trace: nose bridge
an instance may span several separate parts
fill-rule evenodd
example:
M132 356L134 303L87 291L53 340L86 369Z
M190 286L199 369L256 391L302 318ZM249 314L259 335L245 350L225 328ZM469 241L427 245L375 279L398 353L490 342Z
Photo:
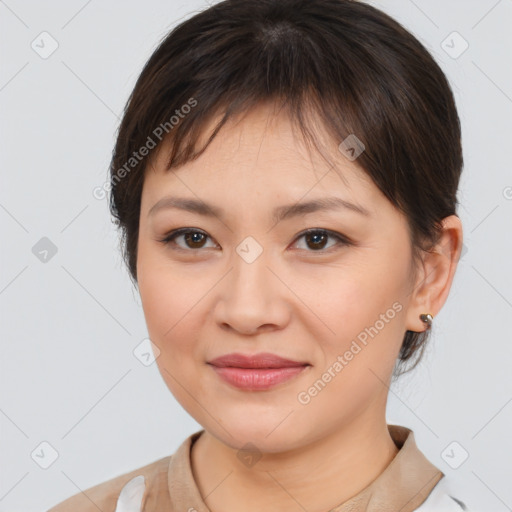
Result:
M267 267L270 263L269 259L270 251L264 248L263 244L252 236L246 236L235 248L232 260L233 262L233 273L232 278L234 282L232 284L239 290L249 293L256 293L261 294L262 290L268 288L270 273Z

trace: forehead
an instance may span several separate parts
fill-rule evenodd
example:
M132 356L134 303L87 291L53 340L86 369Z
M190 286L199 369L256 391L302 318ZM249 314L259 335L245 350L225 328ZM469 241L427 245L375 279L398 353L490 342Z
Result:
M272 102L258 105L238 116L230 118L220 130L202 155L170 171L166 169L172 143L172 139L164 140L148 165L144 182L143 194L157 200L165 190L192 192L199 195L237 192L241 194L266 194L299 200L302 196L338 192L344 193L346 198L368 203L368 207L383 196L365 172L357 165L357 161L350 161L338 148L339 143L329 134L314 114L310 116L311 123L309 127L319 144L318 148L308 145L299 128L295 126L286 112L278 112ZM223 114L219 114L206 123L196 145L196 149L203 147Z

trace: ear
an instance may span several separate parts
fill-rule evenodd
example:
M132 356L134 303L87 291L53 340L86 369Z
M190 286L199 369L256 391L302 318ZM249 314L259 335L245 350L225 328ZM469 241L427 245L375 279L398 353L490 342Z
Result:
M406 325L407 330L418 332L425 331L427 326L420 318L420 314L429 313L435 318L447 299L452 283L462 248L463 235L461 222L458 216L452 215L443 219L442 223L443 229L441 237L438 244L423 254L423 261L418 269L410 303L407 314Z

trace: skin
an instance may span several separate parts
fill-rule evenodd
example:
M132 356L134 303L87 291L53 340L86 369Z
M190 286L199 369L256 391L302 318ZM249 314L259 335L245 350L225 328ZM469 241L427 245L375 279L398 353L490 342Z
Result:
M385 410L392 371L406 330L422 331L426 328L418 315L429 312L435 317L447 299L462 247L462 227L458 216L446 217L440 243L415 266L406 218L387 199L356 164L337 151L338 141L322 138L337 167L331 167L316 151L309 151L286 115L276 114L271 105L261 104L236 121L230 119L201 157L170 172L164 172L169 145L162 145L147 170L142 193L137 269L139 289L149 336L160 352L156 362L164 380L179 403L205 430L191 450L192 469L202 495L212 512L245 511L325 511L351 498L371 483L386 468L398 451L387 429ZM221 380L206 361L233 352L252 354L268 351L293 360L306 361L311 365L294 378L265 391L240 390ZM373 325L395 304L402 306L354 357L306 404L298 402L298 394L308 390L366 328ZM328 196L340 197L369 209L369 217L347 209L317 212L273 223L269 217L273 207ZM226 218L209 217L177 209L163 209L149 216L150 207L166 195L200 199L224 208ZM264 251L250 264L235 251L238 245L251 235ZM347 245L332 237L317 241L299 234L309 228L330 230L348 238L354 243ZM184 227L206 233L191 241L180 235L169 246L159 242L172 230ZM262 457L252 466L244 464L237 456L238 450L251 441Z

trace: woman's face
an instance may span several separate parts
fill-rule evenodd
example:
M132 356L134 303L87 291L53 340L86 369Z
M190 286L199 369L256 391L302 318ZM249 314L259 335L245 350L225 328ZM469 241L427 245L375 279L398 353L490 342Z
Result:
M192 417L214 436L236 449L250 441L263 451L274 452L300 447L357 421L384 421L388 384L406 329L421 330L421 323L409 308L412 288L412 253L406 220L357 166L330 142L337 168L333 168L315 152L308 153L285 115L274 116L268 106L258 106L240 122L225 125L201 157L173 171L164 173L167 153L164 146L146 173L142 196L137 270L139 288L149 336L160 352L156 363L171 392ZM267 352L305 365L286 370L220 370L209 362L232 352L249 356ZM328 198L343 200L366 210L366 214L349 207L293 209L279 218L273 212L283 212L285 205L299 205ZM169 197L209 205L216 215L170 206ZM264 373L290 377L263 388ZM227 373L253 386L243 387L222 377ZM163 243L169 232L183 228L189 231ZM318 231L304 236L304 230L329 230L327 235Z

